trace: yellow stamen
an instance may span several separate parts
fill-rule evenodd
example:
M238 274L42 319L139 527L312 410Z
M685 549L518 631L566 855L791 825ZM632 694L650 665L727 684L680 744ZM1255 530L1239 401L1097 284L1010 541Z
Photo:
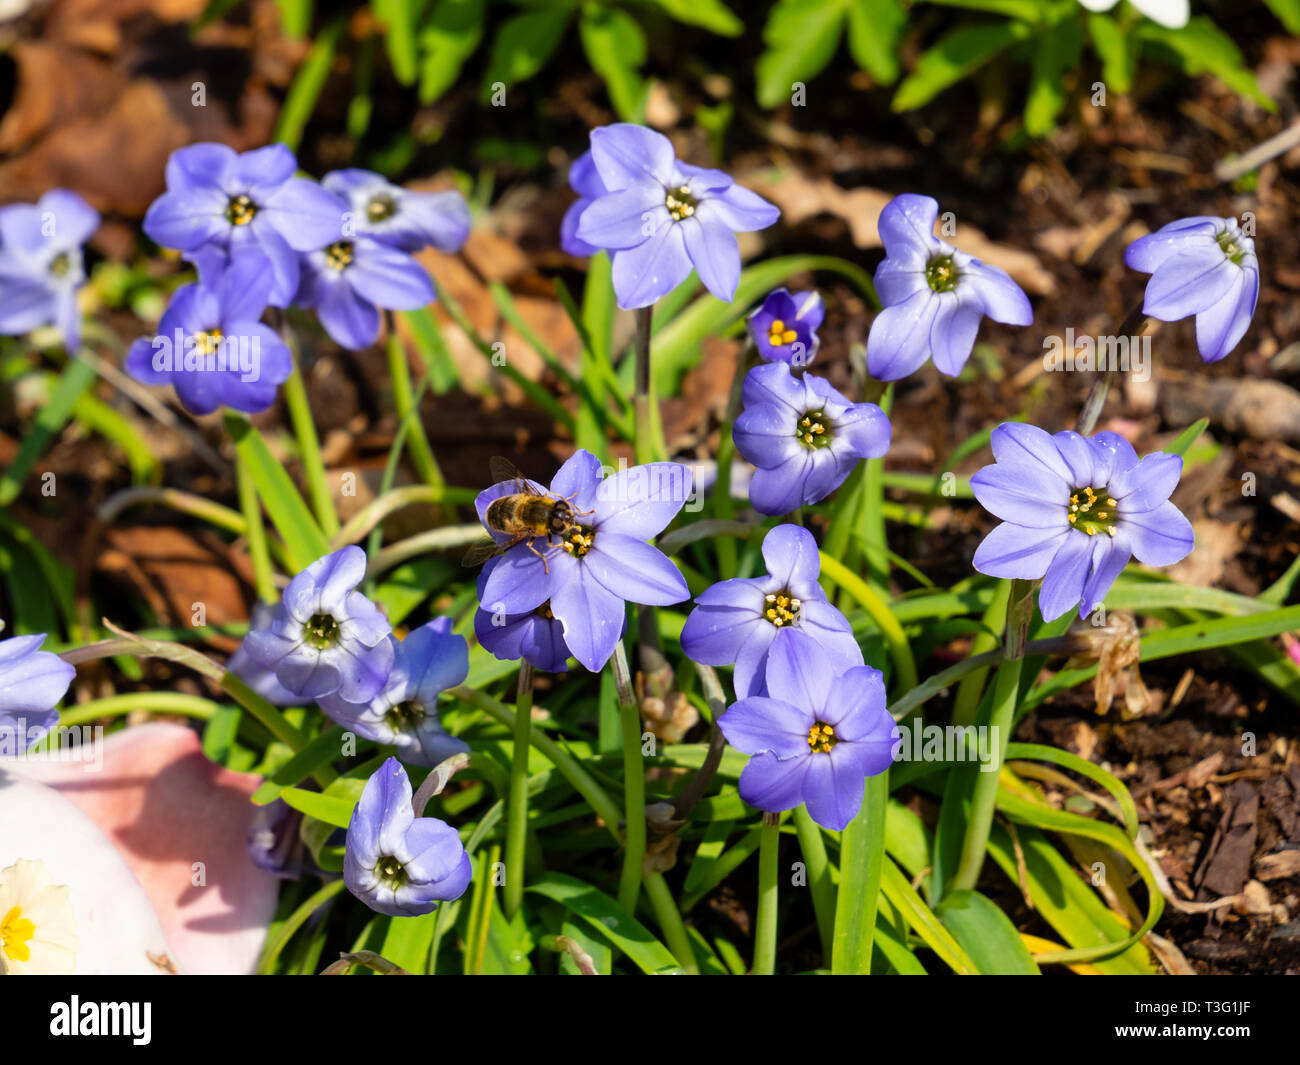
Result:
M36 929L31 921L22 917L22 908L14 905L0 921L0 946L8 957L15 961L26 962L30 960L31 954L28 944L34 938Z

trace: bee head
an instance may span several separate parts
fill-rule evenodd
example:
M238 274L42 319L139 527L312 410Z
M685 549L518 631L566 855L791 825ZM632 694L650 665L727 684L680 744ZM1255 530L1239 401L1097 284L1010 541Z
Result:
M566 532L573 523L573 512L569 503L564 500L559 500L554 505L550 520L550 526L551 532L560 535Z

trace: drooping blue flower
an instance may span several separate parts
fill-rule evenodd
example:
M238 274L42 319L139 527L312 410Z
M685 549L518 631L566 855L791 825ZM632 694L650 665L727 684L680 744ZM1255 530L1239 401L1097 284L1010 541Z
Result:
M243 643L251 659L258 665L273 672L280 683L292 694L315 700L336 693L350 703L366 703L385 687L394 661L391 627L379 608L356 589L366 575L366 552L352 544L313 562L289 583L268 627L251 631Z
M1152 275L1146 287L1143 313L1167 323L1195 315L1197 347L1205 363L1217 361L1229 354L1247 332L1257 303L1260 282L1253 238L1245 234L1235 218L1193 217L1174 222L1130 244L1124 258L1129 267Z
M579 198L570 205L562 219L560 241L562 250L573 256L583 257L596 254L600 249L578 238L577 232L583 211L596 199L607 194L610 190L606 188L594 163L592 152L588 150L580 155L570 167L568 178L570 186Z
M412 790L405 768L394 758L388 758L368 780L347 828L343 879L348 890L375 912L397 917L422 915L434 911L440 902L455 900L464 892L471 879L471 863L455 829L439 818L414 816Z
M205 279L179 288L173 296L153 337L138 338L128 351L124 366L132 377L149 386L172 386L184 407L195 415L209 414L222 406L251 413L263 411L275 402L278 387L292 373L292 356L277 333L259 320L267 307L267 292L272 281L270 261L261 255L248 255L239 257Z
M167 191L149 207L143 225L145 233L159 245L180 250L198 266L201 278L224 267L231 258L256 251L270 259L272 282L265 294L271 306L287 307L298 289L299 253L319 249L341 239L345 208L335 195L309 180L294 176L298 164L291 150L279 143L241 154L220 143L199 143L173 151L166 168Z
M478 607L474 621L475 635L480 645L499 659L507 661L526 660L537 670L554 673L567 671L570 652L564 640L562 623L555 617L547 601L525 614L510 614ZM478 594L481 603L488 578L500 559L491 559L480 572L478 579Z
M875 271L875 288L884 308L872 323L867 345L868 372L878 380L896 380L917 371L929 358L944 375L957 376L971 354L981 319L986 316L1000 323L1024 326L1032 323L1032 308L1026 295L1004 270L981 262L933 235L939 204L931 197L905 193L894 198L882 211L877 227L887 255Z
M840 672L812 636L798 629L786 629L772 642L766 665L766 695L743 697L718 718L718 724L730 745L751 756L739 778L739 793L746 803L766 812L780 812L805 804L812 819L826 829L843 830L861 809L866 779L889 768L899 732L887 709L882 673L865 665Z
M1052 435L1033 425L1007 422L993 431L991 440L995 463L981 469L970 480L977 501L1003 521L979 545L972 564L979 572L996 577L1043 580L1038 602L1044 620L1056 619L1077 604L1080 618L1097 608L1131 556L1151 566L1168 566L1184 558L1195 544L1191 525L1169 498L1181 476L1182 458L1160 451L1139 459L1130 443L1114 432L1102 432L1087 438L1069 430Z
M465 638L451 631L452 618L440 617L411 632L401 641L389 636L395 654L385 687L369 701L357 705L336 694L323 696L319 701L322 710L337 723L378 744L395 747L403 762L432 768L456 753L469 753L468 745L447 733L442 726L437 705L440 693L463 682L468 674L468 647Z
M779 218L779 209L736 183L722 171L700 168L677 160L671 142L662 134L635 124L619 123L591 131L592 160L607 193L594 199L582 212L575 236L586 244L613 252L612 277L619 306L628 309L648 306L684 281L694 267L706 288L721 301L733 300L742 264L735 233L767 228Z
M337 241L324 248L304 254L301 258L300 286L295 301L297 305L314 309L323 327L335 342L346 348L360 350L373 344L379 338L381 310L413 310L426 306L435 299L435 292L427 271L412 256L397 248L363 236Z
M759 355L765 360L785 363L794 367L805 367L816 357L820 342L817 331L823 321L824 307L820 293L814 291L792 294L782 286L770 292L761 306L748 316L746 324Z
M54 654L39 650L47 635L33 633L0 640L0 753L12 755L21 753L44 737L59 721L57 705L65 694L75 674L75 668Z
M824 379L808 373L796 379L784 363L766 363L750 370L742 387L743 410L734 423L733 436L738 453L758 469L750 484L750 503L763 514L780 515L825 498L845 480L860 458L878 458L888 451L892 425L878 406L868 403L853 404Z
M690 594L677 565L645 541L661 532L682 508L692 491L689 468L665 461L636 466L602 480L602 465L593 454L579 449L557 472L548 490L533 482L534 489L569 502L577 524L561 543L541 539L509 548L483 583L479 600L486 611L509 616L530 614L547 602L563 628L563 638L573 656L589 670L598 671L610 657L625 625L625 602L665 606L684 601ZM475 502L481 521L493 499L519 491L514 481L498 483L480 493ZM509 541L504 535L489 530L501 544Z
M820 559L816 543L810 532L795 525L779 525L766 534L761 551L769 574L763 577L730 579L715 584L694 599L697 605L688 617L681 635L682 652L695 661L712 666L735 665L734 686L738 697L765 694L766 665L769 651L780 632L793 628L811 635L829 658L836 673L864 664L863 654L844 615L828 601L819 583Z
M100 215L79 196L69 190L55 189L46 193L37 204L14 204L0 208L0 335L20 335L51 324L61 331L67 353L75 355L79 349L81 324L76 295L86 280L82 247L100 226Z
M321 181L322 186L348 204L351 217L344 224L342 236L348 238L363 236L413 253L429 245L446 252L457 252L465 242L471 229L471 213L465 198L455 189L434 193L415 192L392 184L380 175L363 169L344 169L326 174Z

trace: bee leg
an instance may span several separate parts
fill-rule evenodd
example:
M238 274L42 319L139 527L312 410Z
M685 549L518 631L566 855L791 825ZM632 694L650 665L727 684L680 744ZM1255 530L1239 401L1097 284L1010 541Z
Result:
M529 540L528 545L529 549L543 561L544 573L549 576L549 567L547 559L545 555L537 549L533 540ZM549 536L547 537L548 546L550 545Z

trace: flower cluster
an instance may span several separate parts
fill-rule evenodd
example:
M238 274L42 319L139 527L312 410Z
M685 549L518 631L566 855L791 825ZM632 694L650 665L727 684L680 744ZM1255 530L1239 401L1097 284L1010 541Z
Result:
M0 208L0 335L20 335L49 324L59 328L68 354L76 354L80 346L81 323L77 303L78 293L86 279L82 247L100 226L100 215L79 196L69 190L55 189L46 193L37 204L14 204Z
M154 337L137 340L127 359L128 372L146 384L174 386L182 403L195 414L208 413L223 405L252 413L266 409L292 368L287 346L260 321L267 308L297 306L314 310L325 331L341 346L360 350L378 340L382 310L411 310L430 304L436 296L429 274L410 254L429 244L449 252L460 248L469 233L469 209L458 193L423 194L403 189L366 170L345 170L327 174L320 184L296 175L298 161L282 144L240 154L221 144L203 143L176 150L167 165L167 191L151 205L144 222L145 233L158 244L179 250L198 269L198 281L177 291Z
M662 134L635 124L620 123L592 130L590 151L574 163L569 182L580 197L566 216L561 238L567 252L584 255L601 248L612 253L613 282L620 308L648 307L687 278L693 268L709 292L728 303L734 298L742 265L735 233L764 229L778 220L779 212L772 204L739 185L727 174L678 161L671 142Z

